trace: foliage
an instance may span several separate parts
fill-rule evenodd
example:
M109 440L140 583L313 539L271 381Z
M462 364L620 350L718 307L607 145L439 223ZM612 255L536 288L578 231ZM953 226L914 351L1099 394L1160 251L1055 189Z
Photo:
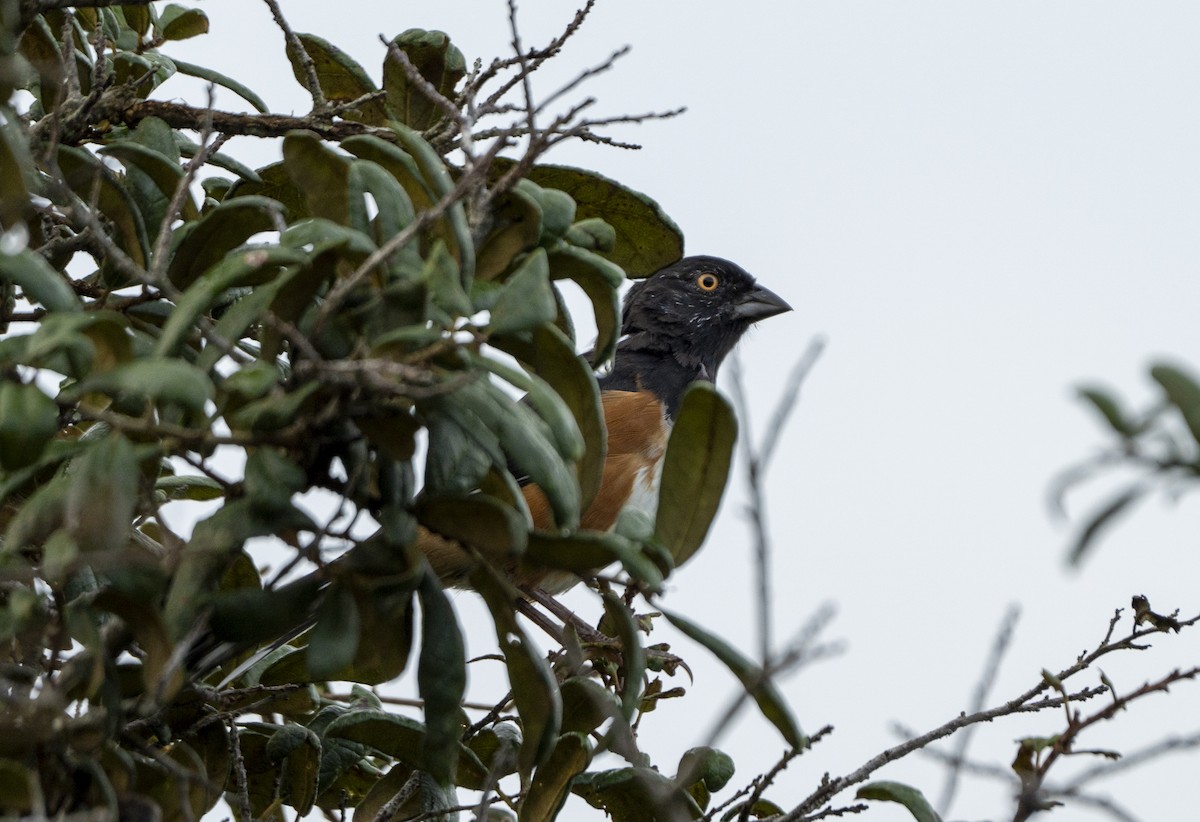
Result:
M1180 493L1193 487L1200 476L1200 383L1188 368L1169 362L1158 362L1148 370L1161 396L1146 409L1134 412L1108 389L1093 384L1078 388L1079 397L1096 412L1113 440L1113 445L1063 474L1055 491L1055 500L1060 508L1062 496L1071 488L1103 472L1118 469L1131 469L1135 476L1091 514L1081 528L1069 554L1071 563L1079 563L1109 526L1158 488Z
M377 84L368 71L320 36L292 32L273 3L296 78L313 96L306 117L276 116L241 79L171 59L163 49L209 29L204 11L171 4L3 4L0 303L0 634L5 646L2 766L8 777L35 770L37 791L23 778L0 779L0 807L21 814L158 806L165 819L198 818L224 793L241 817L353 807L392 818L455 806L457 786L494 795L509 774L519 777L506 800L522 819L550 818L572 790L611 813L649 796L668 814L698 814L716 780L709 766L676 783L654 771L631 730L662 692L656 673L680 663L662 647L644 650L633 598L652 591L699 547L723 490L734 432L729 405L711 388L688 396L671 450L701 460L668 468L664 480L676 499L655 522L602 535L578 529L580 512L597 490L605 437L593 368L610 358L620 329L617 287L679 258L682 235L652 200L590 171L534 163L556 141L581 137L605 141L575 109L540 130L526 117L486 134L477 119L510 110L505 94L560 47L583 17L549 48L473 70L444 33L410 30L389 41ZM523 554L565 571L619 562L627 596L603 593L612 639L600 648L544 658L515 616L512 583L484 566L472 581L492 611L514 695L473 725L462 710L467 665L455 611L413 541L423 527L503 560ZM244 115L151 99L173 74L192 75L235 92L256 110ZM369 687L390 681L415 663L423 720L388 711ZM579 356L561 285L574 282L589 299L599 336L588 360ZM252 170L221 150L232 136L281 137L279 162ZM557 530L532 532L515 477L533 478L550 498ZM621 752L628 766L585 774L598 751ZM207 505L191 533L176 528L187 502ZM273 572L258 567L264 545L291 557ZM794 723L778 702L773 708L798 741ZM526 137L524 153L500 155ZM358 683L344 696L330 682Z

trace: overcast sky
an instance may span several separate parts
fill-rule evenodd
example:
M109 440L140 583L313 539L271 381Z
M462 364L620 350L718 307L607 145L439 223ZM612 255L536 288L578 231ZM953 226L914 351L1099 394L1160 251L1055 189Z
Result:
M1073 397L1073 384L1098 380L1117 387L1141 406L1154 398L1144 367L1158 355L1199 362L1196 271L1200 260L1200 5L1188 2L673 2L600 0L592 19L551 68L533 77L535 96L628 43L633 53L586 88L606 115L688 106L684 117L613 133L646 146L641 152L568 146L548 159L590 167L655 197L686 233L688 251L734 258L797 308L748 335L741 348L760 432L787 370L815 334L828 339L769 476L770 519L775 542L776 626L784 638L825 601L839 609L827 637L846 641L846 652L783 684L806 730L832 722L837 733L788 768L775 797L798 800L827 772L844 773L893 742L892 720L923 732L966 710L995 629L1010 602L1024 611L991 704L1013 697L1099 641L1113 610L1143 592L1158 610L1196 612L1200 510L1189 497L1174 505L1154 501L1120 524L1079 572L1064 567L1070 528L1049 516L1045 497L1051 477L1103 443L1100 428ZM507 53L506 10L499 0L407 2L289 0L284 7L295 29L317 33L353 54L377 80L384 50L377 38L413 27L445 29L470 59ZM756 648L749 540L737 493L730 495L706 549L675 578L667 602L749 649ZM246 80L277 111L307 110L264 4L245 0L207 0L212 34L164 50ZM677 647L698 669L690 698L665 705L645 722L644 745L665 768L699 740L735 684L682 639ZM1138 706L1080 741L1088 747L1136 748L1167 734L1200 731L1200 684L1184 685ZM1195 757L1161 762L1112 783L1111 794L1140 819L1177 819L1194 804ZM1122 691L1197 659L1197 636L1157 637L1154 650L1103 666ZM737 785L770 765L784 747L770 727L750 714L722 744L738 761ZM1061 731L1062 714L1047 714L982 728L971 750L981 759L1008 766L1015 737ZM520 8L525 43L543 44L569 20L574 4L527 0ZM965 786L950 818L974 820L1012 816L1004 792L972 781ZM917 785L936 801L942 778L916 755L877 774ZM258 166L276 159L270 147L235 139L225 150ZM455 598L464 619L487 627L473 594ZM1076 518L1101 499L1095 488L1067 500ZM1053 813L1058 822L1099 818L1069 806ZM878 807L868 819L908 819L899 808ZM197 96L190 86L173 81L159 93ZM223 92L217 107L239 110L242 102ZM476 630L472 653L486 652L486 631ZM587 595L569 601L594 612Z

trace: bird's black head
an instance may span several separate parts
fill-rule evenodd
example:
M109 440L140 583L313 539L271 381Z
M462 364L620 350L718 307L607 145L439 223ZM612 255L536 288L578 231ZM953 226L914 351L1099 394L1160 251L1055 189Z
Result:
M784 300L755 281L743 268L727 260L710 256L687 257L634 284L624 298L622 337L612 373L601 382L605 387L629 390L646 387L663 397L672 416L687 384L698 379L714 380L720 364L749 327L757 321L792 310Z
M712 256L694 256L685 258L634 284L624 299L623 333L626 337L626 347L636 350L655 350L670 354L682 365L703 371L701 378L713 379L720 364L746 330L755 322L791 310L784 300L756 283L755 278L733 262Z

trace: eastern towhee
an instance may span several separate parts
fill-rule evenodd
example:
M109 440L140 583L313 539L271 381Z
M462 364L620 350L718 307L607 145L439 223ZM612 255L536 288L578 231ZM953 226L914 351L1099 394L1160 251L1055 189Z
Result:
M730 261L710 256L689 256L632 285L624 300L622 334L611 370L599 378L603 414L607 430L607 449L599 491L581 518L581 528L599 531L611 530L623 509L632 505L653 518L656 513L659 477L672 422L687 387L697 380L714 381L722 361L754 322L792 310L782 298L757 283L749 273ZM470 554L455 542L422 530L418 544L445 585L464 587L473 564ZM564 591L580 580L574 574L506 563L516 584L553 593ZM553 520L546 497L536 485L526 484L522 490L536 529L551 529Z

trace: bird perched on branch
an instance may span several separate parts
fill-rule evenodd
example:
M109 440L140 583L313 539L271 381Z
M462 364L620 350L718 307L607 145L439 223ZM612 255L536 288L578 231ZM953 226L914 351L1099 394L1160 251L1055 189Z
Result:
M714 381L721 363L748 328L757 321L792 310L788 304L736 264L716 257L696 256L683 259L634 284L624 300L622 334L611 371L598 380L607 435L607 448L599 490L581 517L582 529L610 531L623 509L632 505L654 518L657 507L658 484L672 423L687 389L694 381ZM461 544L421 527L416 543L445 585L467 587L475 559ZM517 563L502 559L514 582L565 620L573 616L545 594L560 593L580 581L575 574ZM522 490L536 529L551 529L554 523L548 501L537 485L526 484ZM202 670L215 667L243 648L239 643L223 642L214 647L200 642L192 652ZM267 652L314 623L312 616L300 626L234 669L224 680L232 681ZM537 613L525 607L522 611L537 621Z
M580 519L582 529L610 531L624 507L636 507L653 518L657 508L658 484L672 422L688 386L695 381L715 381L720 364L753 323L792 310L782 298L756 283L754 277L730 261L710 256L689 256L634 284L624 299L622 333L611 371L599 379L603 415L607 431L607 450L599 491ZM424 531L418 543L438 575L446 585L465 586L474 561L457 542ZM539 587L550 593L560 592L579 581L573 574L523 566L514 572L514 581L525 588ZM552 528L552 517L547 499L536 485L526 484L522 490L536 529Z

